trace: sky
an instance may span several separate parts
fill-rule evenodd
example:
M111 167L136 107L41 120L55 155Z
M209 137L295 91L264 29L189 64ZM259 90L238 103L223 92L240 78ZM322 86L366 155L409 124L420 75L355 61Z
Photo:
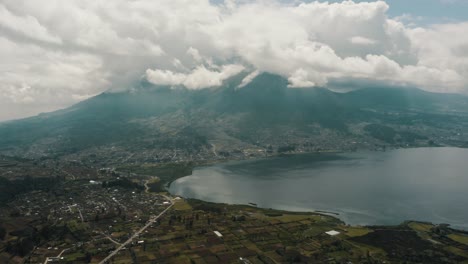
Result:
M263 71L287 77L291 89L302 88L326 87L328 83L355 80L421 88L428 91L468 94L468 0L307 1L291 0L87 0L68 1L58 0L37 1L22 0L0 0L0 121L15 119L64 108L105 91L119 91L132 89L143 80L156 84L184 86L188 89L202 89L221 85L223 81L241 72L249 73L242 83L241 87Z
M388 15L392 17L400 16L403 14L408 14L417 17L425 18L429 23L455 21L464 21L468 19L468 0L387 0L386 2L389 6ZM369 0L355 0L356 3L363 2L369 2ZM327 2L343 2L336 0L331 1ZM306 2L312 2L311 0Z

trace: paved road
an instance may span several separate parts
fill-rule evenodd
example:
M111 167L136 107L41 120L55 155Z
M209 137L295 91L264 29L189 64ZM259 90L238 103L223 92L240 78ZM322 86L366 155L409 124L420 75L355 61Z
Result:
M127 241L122 244L115 250L99 263L100 264L104 264L106 263L115 255L121 250L129 244L136 238L145 230L150 226L153 224L163 215L174 205L174 203L172 199L168 199L171 203L172 204L168 207L157 216L149 220L147 224L130 237Z
M54 258L60 259L60 258L64 252L65 252L71 249L72 248L68 248L63 250L62 250L59 255L58 255ZM44 262L44 264L47 264L50 260L51 258L49 257L48 256Z

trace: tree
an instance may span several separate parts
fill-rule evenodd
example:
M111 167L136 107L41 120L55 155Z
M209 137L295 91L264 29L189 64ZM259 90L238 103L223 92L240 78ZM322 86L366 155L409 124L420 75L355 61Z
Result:
M6 235L6 229L2 226L0 226L0 240L4 240Z

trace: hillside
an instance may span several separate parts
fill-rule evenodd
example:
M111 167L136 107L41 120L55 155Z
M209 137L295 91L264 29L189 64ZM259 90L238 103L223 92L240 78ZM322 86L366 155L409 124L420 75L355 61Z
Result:
M29 118L0 124L0 149L3 154L27 157L49 157L108 163L117 162L123 159L133 159L141 161L176 161L180 159L207 159L270 154L293 151L377 149L384 147L395 147L439 145L465 146L468 141L468 134L462 133L468 130L468 98L460 95L428 93L414 88L368 88L345 93L337 93L324 88L302 89L288 88L286 79L272 74L261 74L245 87L237 89L243 76L238 76L227 81L222 87L202 90L188 90L184 88L157 87L146 84L135 90L117 93L106 92L66 109ZM100 154L106 154L109 158L100 158Z

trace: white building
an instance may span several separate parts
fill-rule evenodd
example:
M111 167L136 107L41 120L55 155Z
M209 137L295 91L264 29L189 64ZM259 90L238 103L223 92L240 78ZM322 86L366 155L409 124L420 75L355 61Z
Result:
M335 236L340 234L340 232L333 230L326 232L325 233L331 236Z

